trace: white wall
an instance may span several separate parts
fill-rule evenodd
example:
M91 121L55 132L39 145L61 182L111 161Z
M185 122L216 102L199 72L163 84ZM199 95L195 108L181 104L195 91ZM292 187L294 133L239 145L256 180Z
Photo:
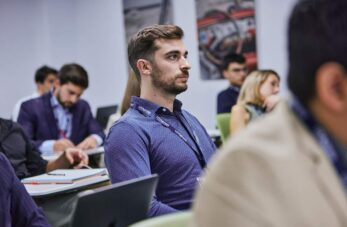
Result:
M58 0L0 0L0 117L9 118L14 104L21 97L32 93L34 87L33 78L35 69L44 63L59 68L64 62L77 62L85 66L90 76L90 86L83 96L89 101L93 109L99 106L117 103L121 101L127 78L126 51L121 0ZM194 0L173 0L175 22L185 30L185 43L189 51L189 60L192 66L188 91L178 97L184 102L184 108L190 111L208 128L214 128L215 123L216 101L216 94L229 84L225 81L201 81L199 75L198 46L196 36L195 11ZM257 43L259 68L272 68L280 73L284 85L287 68L286 59L286 21L291 8L295 0L280 1L272 0L256 0Z

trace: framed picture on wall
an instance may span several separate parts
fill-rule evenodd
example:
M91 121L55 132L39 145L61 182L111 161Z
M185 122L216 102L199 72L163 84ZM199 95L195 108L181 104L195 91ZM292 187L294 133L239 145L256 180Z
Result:
M172 5L171 0L147 0L143 1L135 0L123 0L125 26L126 40L128 41L136 32L145 27L154 24L169 24L173 23L172 10Z
M196 5L199 53L201 74L201 79L208 80L223 79L221 68L224 57L231 53L241 53L245 56L248 65L251 70L255 69L257 66L256 43L256 33L254 0L195 0Z

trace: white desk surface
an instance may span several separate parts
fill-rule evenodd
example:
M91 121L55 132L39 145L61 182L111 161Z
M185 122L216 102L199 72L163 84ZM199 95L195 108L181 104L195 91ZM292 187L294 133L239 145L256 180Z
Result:
M86 150L83 151L88 155L101 154L105 153L104 152L104 147L102 146L100 147L95 148ZM54 160L58 158L61 154L63 152L57 152L57 153L50 155L42 155L42 158L48 161L50 160Z
M209 136L212 137L217 137L221 136L220 131L217 129L208 129L206 130Z
M108 175L105 175L101 176L97 176L80 180L75 182L71 184L24 184L25 187L30 196L35 197L46 196L64 192L67 191L77 189L91 185L107 181L109 180L109 176Z

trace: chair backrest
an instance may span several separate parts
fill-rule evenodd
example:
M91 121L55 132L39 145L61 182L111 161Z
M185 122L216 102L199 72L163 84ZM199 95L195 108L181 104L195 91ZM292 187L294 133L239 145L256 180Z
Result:
M103 129L105 129L107 125L108 120L110 116L111 115L117 112L118 106L119 105L111 105L109 106L105 106L97 108L96 117L97 122L98 122Z
M159 216L141 221L130 226L128 227L188 227L189 221L192 215L191 211L182 211L184 212L179 212L171 214Z
M104 187L82 192L77 195L77 201L72 214L71 227L96 227L94 226L103 227L125 227L131 224L147 218L147 214L158 180L158 175L152 175L122 182Z
M230 120L231 114L229 113L221 113L216 115L217 126L220 131L221 135L222 142L224 143L229 136L230 132L229 130L230 128Z

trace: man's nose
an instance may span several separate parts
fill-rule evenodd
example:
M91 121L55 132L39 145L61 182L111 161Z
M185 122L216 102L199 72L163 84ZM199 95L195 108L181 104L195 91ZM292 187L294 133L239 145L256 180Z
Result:
M188 70L192 67L191 66L189 63L187 58L183 58L181 68L183 69Z

